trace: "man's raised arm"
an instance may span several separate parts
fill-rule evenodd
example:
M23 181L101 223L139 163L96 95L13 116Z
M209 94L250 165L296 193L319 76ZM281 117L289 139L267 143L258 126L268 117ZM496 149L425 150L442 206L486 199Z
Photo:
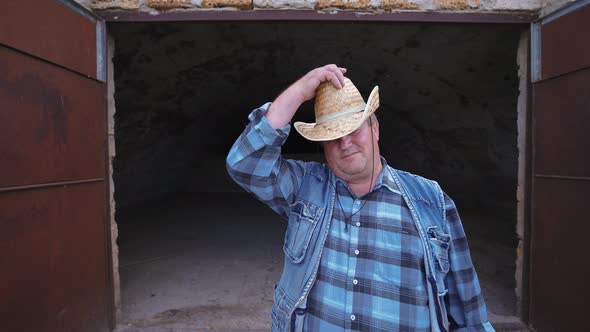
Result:
M294 114L302 103L314 97L317 88L322 82L330 81L338 88L342 87L346 70L335 65L326 65L309 72L286 89L269 107L268 103L252 112L249 116L250 123L238 138L230 150L226 160L226 165L228 173L236 183L254 195L282 216L287 217L288 207L299 186L304 173L304 162L292 160L284 160L281 156L281 148L287 138L290 128L289 124Z
M302 103L313 98L316 90L320 84L326 81L331 81L336 88L342 88L344 84L344 76L346 69L337 66L333 64L329 64L312 70L295 82L277 97L268 110L265 116L272 128L277 129L282 127L288 124Z

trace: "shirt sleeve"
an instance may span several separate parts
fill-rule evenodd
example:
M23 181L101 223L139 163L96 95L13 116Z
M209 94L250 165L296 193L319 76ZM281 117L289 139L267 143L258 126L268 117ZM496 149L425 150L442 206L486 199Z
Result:
M247 191L253 194L259 199L284 218L288 217L289 206L292 202L299 187L305 171L304 163L299 161L283 159L281 155L281 148L288 136L291 126L288 124L278 129L272 128L267 121L265 115L271 103L266 104L252 111L248 117L250 122L229 151L226 161L226 167L229 175L235 182Z
M450 269L445 281L447 285L448 293L446 300L447 311L449 318L450 326L450 330L459 332L486 331L495 331L488 320L486 307L484 299L476 272L472 262L466 237L458 211L454 202L449 196L445 194L445 207L446 219L452 242L449 249Z

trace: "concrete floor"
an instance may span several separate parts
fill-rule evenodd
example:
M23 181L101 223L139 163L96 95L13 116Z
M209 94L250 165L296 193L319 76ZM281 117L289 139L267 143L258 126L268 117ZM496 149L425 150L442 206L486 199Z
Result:
M199 330L220 331L269 331L273 287L282 272L282 246L284 223L269 209L248 195L239 193L185 195L153 203L143 208L118 214L119 230L120 267L123 321L119 322L117 332L149 331L154 332L178 332ZM499 330L524 330L515 315L514 274L514 244L511 235L514 227L494 227L494 220L473 214L463 215L471 249L487 302L490 319Z

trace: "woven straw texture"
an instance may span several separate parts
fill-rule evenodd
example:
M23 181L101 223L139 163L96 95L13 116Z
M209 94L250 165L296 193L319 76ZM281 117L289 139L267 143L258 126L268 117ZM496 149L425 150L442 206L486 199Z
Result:
M344 88L339 89L335 88L331 82L326 82L321 84L316 91L315 106L315 115L316 123L295 122L294 128L305 138L312 141L327 141L337 139L347 135L360 127L363 123L379 106L378 86L374 88L366 104L356 86L346 77Z

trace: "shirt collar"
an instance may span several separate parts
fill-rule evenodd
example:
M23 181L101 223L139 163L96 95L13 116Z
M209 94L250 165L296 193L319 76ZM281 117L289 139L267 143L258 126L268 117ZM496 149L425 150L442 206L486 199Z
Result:
M380 157L382 164L382 170L377 180L374 190L376 190L382 187L386 188L392 192L400 194L398 187L396 184L391 171L386 161L383 157Z

